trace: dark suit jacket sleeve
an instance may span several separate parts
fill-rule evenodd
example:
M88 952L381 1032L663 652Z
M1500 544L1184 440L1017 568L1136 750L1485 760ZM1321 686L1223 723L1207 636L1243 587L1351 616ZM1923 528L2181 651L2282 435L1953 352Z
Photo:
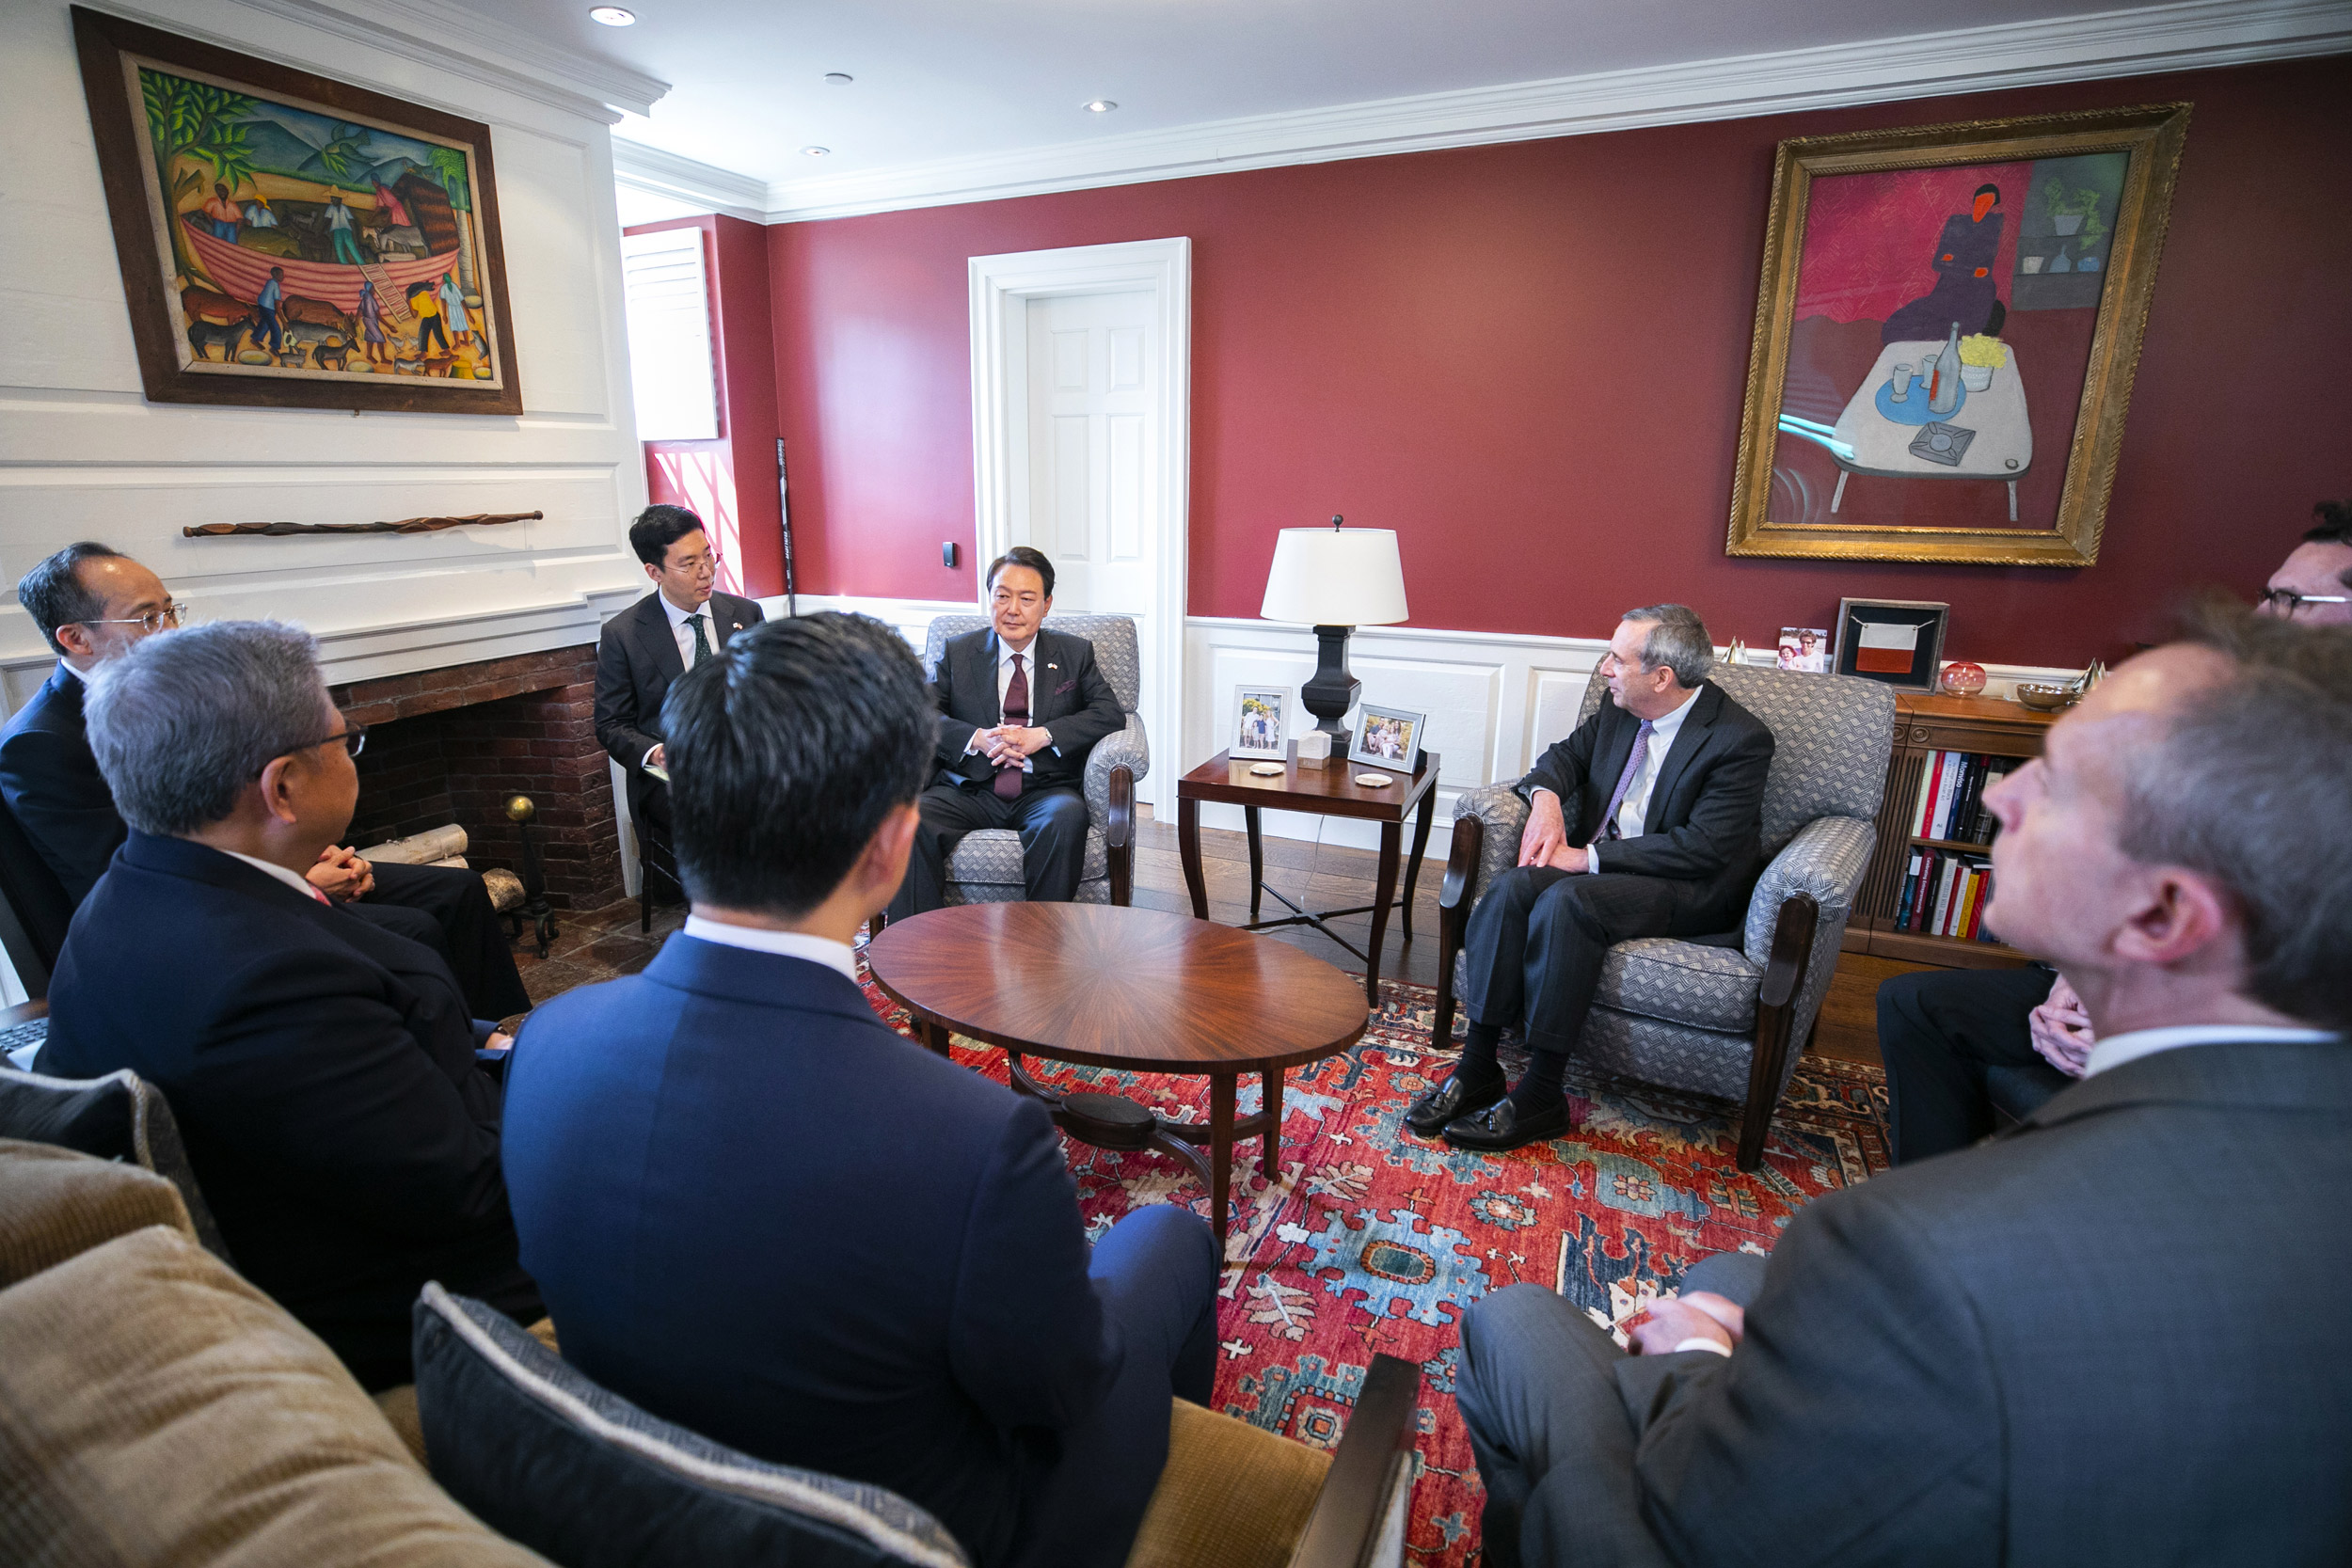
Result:
M0 790L40 855L56 873L75 906L86 897L127 835L127 829L87 748L52 730L26 727L0 741Z
M1522 798L1532 798L1533 791L1539 788L1552 790L1560 799L1570 835L1577 832L1582 804L1581 796L1590 771L1603 708L1581 724L1569 736L1550 746L1515 788Z
M1746 1338L1730 1360L1697 1353L1619 1362L1619 1387L1638 1436L1636 1465L1649 1522L1675 1560L1714 1564L1879 1561L1928 1564L1981 1562L2001 1537L2004 1468L2002 1399L1964 1287L1897 1206L1854 1189L1801 1212L1776 1250L1763 1290L1748 1312Z
M1075 1186L1049 1117L1036 1101L1024 1100L1011 1109L972 1200L952 1305L950 1355L956 1381L1000 1428L1065 1428L1092 1412L1105 1396L1122 1362L1122 1348L1088 1275L1089 1254L1077 1211Z
M1063 639L1069 658L1074 659L1073 678L1082 705L1076 712L1058 715L1045 721L1057 750L1073 765L1082 765L1087 754L1099 740L1124 728L1125 717L1117 696L1098 669L1091 643L1081 638Z
M981 700L979 692L959 692L955 677L957 649L952 641L943 650L930 689L939 715L934 758L943 768L977 778L983 776L987 765L981 760L979 772L967 766L977 760L964 755L975 731L985 726L980 721L958 715L959 705L976 705Z
M625 769L635 770L660 737L644 729L647 722L658 723L658 715L641 715L627 634L634 615L626 611L606 623L599 641L595 686L594 722L596 738Z
M209 1030L183 1091L194 1119L253 1158L297 1172L323 1202L355 1211L385 1231L427 1240L466 1234L505 1215L497 1091L474 1065L472 1042L460 1017L421 1041L380 993L382 973L360 963L340 964L310 947L259 957L223 989L245 1002Z
M1761 800L1774 750L1774 737L1769 729L1751 721L1730 735L1720 719L1706 739L1714 754L1694 759L1692 768L1706 769L1687 821L1670 829L1608 844L1600 856L1602 871L1695 880L1720 878L1755 849Z

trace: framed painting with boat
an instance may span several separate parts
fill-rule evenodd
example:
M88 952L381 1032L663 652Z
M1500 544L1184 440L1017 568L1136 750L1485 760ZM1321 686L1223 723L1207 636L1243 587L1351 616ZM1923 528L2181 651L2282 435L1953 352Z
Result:
M2189 110L2168 104L1794 139L1779 145L1727 541L1730 555L2081 566L2095 562Z
M72 18L147 397L159 402L510 414L521 411L487 126L76 6Z

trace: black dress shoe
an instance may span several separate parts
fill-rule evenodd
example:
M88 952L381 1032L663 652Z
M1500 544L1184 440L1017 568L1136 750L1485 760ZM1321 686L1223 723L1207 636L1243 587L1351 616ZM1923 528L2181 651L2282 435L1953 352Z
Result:
M1492 1105L1508 1094L1508 1081L1499 1076L1486 1089L1467 1092L1458 1070L1441 1085L1418 1098L1404 1117L1405 1127L1424 1137L1436 1137L1454 1120Z
M1511 1150L1528 1144L1564 1136L1574 1129L1565 1099L1551 1109L1522 1117L1517 1103L1506 1098L1484 1111L1457 1118L1443 1128L1445 1141L1456 1148L1486 1152Z

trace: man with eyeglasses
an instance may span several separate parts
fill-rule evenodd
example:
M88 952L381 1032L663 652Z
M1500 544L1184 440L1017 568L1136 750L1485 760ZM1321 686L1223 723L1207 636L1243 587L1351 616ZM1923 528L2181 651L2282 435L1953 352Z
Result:
M1966 1148L1993 1132L2003 1115L2020 1119L2084 1076L2098 1037L2071 983L2049 967L1998 970L1928 970L1891 977L1879 988L1876 1001L1879 1044L1889 1080L1891 1154L1899 1164ZM2258 600L2257 613L2304 626L2352 625L2352 499L2316 504L2314 525L2270 577Z
M761 607L750 599L715 591L721 555L696 513L683 507L658 503L645 509L631 524L628 540L655 590L603 627L597 656L594 713L596 736L623 770L630 816L667 827L669 818L661 711L671 682L726 645L736 634L765 620Z
M151 570L103 544L85 540L40 562L18 584L19 601L61 658L50 678L0 733L0 795L73 906L84 902L126 837L127 826L92 754L84 719L87 683L97 669L158 632L178 627L184 613ZM432 947L450 964L476 1013L501 1019L528 1011L531 1004L480 875L461 868L372 863L348 846L328 846L307 872L310 884L377 926Z
M306 872L346 831L359 788L347 722L329 702L309 633L277 622L224 622L144 640L94 670L87 707L88 742L130 833L70 930L53 979L41 1070L81 1079L129 1069L158 1086L171 1105L196 1175L240 1273L323 1338L371 1391L411 1381L410 1310L425 1280L485 1300L527 1324L543 1314L536 1289L521 1267L501 1169L501 1100L475 1050L503 1043L489 1022L472 1017L447 964L432 950L358 919L306 880Z

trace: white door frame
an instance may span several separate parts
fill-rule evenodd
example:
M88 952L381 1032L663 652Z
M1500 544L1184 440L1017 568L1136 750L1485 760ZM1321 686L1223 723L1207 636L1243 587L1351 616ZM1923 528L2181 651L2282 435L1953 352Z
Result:
M976 599L985 598L979 574L1012 543L1016 499L1025 498L1028 457L1027 302L1034 298L1125 291L1148 292L1163 345L1158 370L1161 519L1152 635L1139 651L1154 672L1158 703L1143 715L1154 758L1151 777L1138 785L1138 797L1162 807L1171 805L1182 742L1188 542L1190 240L1174 238L975 257L968 261L977 550L974 565Z

